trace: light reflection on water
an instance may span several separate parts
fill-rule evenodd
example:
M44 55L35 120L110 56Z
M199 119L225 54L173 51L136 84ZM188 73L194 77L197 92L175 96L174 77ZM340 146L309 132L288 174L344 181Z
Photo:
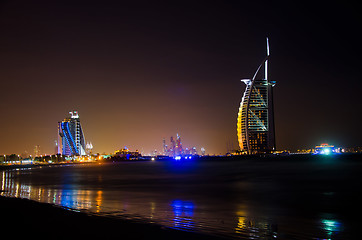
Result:
M334 218L332 217L334 216L326 216L325 218L321 218L321 227L325 232L327 236L327 239L331 239L342 230L342 223L338 220Z
M172 228L190 231L196 230L234 238L240 236L250 239L257 236L257 232L268 230L269 229L258 229L262 224L253 225L255 221L249 219L245 216L243 225L240 225L240 216L238 222L232 218L231 221L222 216L197 211L196 203L190 200L174 199L162 200L164 199L153 200L147 203L145 198L139 198L138 193L120 193L125 197L119 197L116 202L111 195L116 193L110 191L106 194L101 190L97 190L73 189L74 186L66 184L62 185L63 189L51 188L41 185L32 185L21 183L16 176L18 175L18 171L3 171L1 179L1 196L24 198L47 203L55 204L73 210L85 210L90 212L108 216L113 216L136 220L147 220L151 222L165 225ZM250 232L250 235L244 233ZM264 239L272 239L270 238L261 238Z
M15 171L4 171L0 174L2 174L1 191L1 196L22 198L34 200L36 201L54 204L67 208L72 209L90 209L94 208L93 203L91 199L95 198L95 202L100 206L102 201L102 191L97 192L98 195L95 197L93 192L89 190L76 190L67 188L61 189L54 189L46 188L39 186L34 186L20 183L13 178L18 173Z
M266 219L260 219L249 217L249 215L247 211L247 207L246 205L243 205L239 206L239 211L235 212L238 220L237 226L235 227L235 231L239 236L243 236L248 239L277 239L277 226L270 221Z
M173 209L174 216L173 220L175 228L179 228L188 230L192 230L194 227L193 216L194 206L193 202L178 200L174 200L171 205Z
M66 175L66 179L54 181L58 177L57 170L52 170L51 174L41 181L32 178L33 175L39 174L40 169L33 173L31 169L18 171L14 170L0 172L1 176L1 196L24 198L57 205L74 210L82 210L101 215L151 222L182 230L204 232L236 239L336 239L336 235L343 230L341 221L332 215L319 217L319 223L315 224L311 221L306 224L302 218L291 223L287 217L271 214L266 211L262 204L253 205L236 195L228 198L231 202L212 200L218 196L212 195L205 197L201 197L196 194L184 193L184 184L180 184L170 176L165 177L167 181L174 181L172 188L181 188L180 193L169 190L145 190L146 188L137 189L138 185L131 187L115 187L105 186L103 182L107 180L107 176L98 173L94 175L95 182L91 181L86 184L82 184L81 180L90 176L82 176L79 172L73 173L72 167L68 167L70 172L59 174ZM236 182L235 186L245 187L245 183ZM198 185L187 185L187 190L189 190ZM203 181L197 178L198 184ZM53 183L44 184L48 180ZM141 174L134 178L139 179ZM208 186L203 184L200 188ZM76 171L82 171L80 167ZM115 183L119 184L119 178Z

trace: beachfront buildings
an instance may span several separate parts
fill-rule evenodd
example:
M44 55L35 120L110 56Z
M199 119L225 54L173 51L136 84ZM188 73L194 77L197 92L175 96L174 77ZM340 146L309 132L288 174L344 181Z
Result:
M58 123L58 128L59 138L58 143L62 143L58 145L58 153L68 156L81 156L86 155L85 147L86 149L85 141L78 113L77 111L72 111L74 112L70 112L70 116L62 121Z
M268 80L269 42L267 38L267 55L257 69L252 79L245 79L241 80L246 86L240 105L237 121L237 131L239 146L242 153L251 154L258 154L269 153L275 150L275 135L273 101L273 88L276 82ZM264 67L264 77L260 78L258 72Z

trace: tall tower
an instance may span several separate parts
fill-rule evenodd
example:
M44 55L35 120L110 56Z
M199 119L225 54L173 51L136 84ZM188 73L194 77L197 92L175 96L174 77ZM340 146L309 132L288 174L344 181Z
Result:
M162 143L163 141L163 155L167 155L167 147L165 138L164 137Z
M266 56L257 69L252 79L246 79L240 80L246 84L246 88L241 101L237 121L237 130L239 146L241 150L249 154L269 153L275 150L275 134L274 119L273 96L273 88L277 82L268 80L268 62L270 55L268 37L266 40ZM257 78L259 72L262 67L264 67L264 78Z
M55 145L54 144L55 148L55 152L54 153L55 155L58 154L59 147L58 142L57 140L54 141Z
M177 155L181 155L183 154L183 150L181 140L181 138L178 134L177 132L176 137L176 150L175 154Z
M175 152L176 146L175 142L173 138L173 136L171 136L170 139L170 146L171 144L170 149L170 154L173 158L175 156Z
M39 157L41 154L40 145L36 145L34 148L34 155L35 157Z
M87 142L86 147L86 155L91 155L92 153L93 146L91 142Z
M75 112L70 112L70 117L65 119L61 122L58 123L59 127L58 125L59 134L62 139L62 154L65 155L69 156L76 155L86 155L85 148L85 141L82 129L80 122L79 116L77 111L73 111Z

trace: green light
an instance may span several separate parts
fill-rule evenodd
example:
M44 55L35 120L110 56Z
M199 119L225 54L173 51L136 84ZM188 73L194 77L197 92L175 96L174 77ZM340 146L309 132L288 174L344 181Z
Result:
M328 235L339 232L341 228L341 223L335 220L329 219L322 219L321 222L322 222L322 226L323 230L325 230Z

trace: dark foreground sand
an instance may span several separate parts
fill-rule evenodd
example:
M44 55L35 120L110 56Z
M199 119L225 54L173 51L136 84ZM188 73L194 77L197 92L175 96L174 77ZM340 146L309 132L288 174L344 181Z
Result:
M0 223L1 235L9 239L33 238L36 239L124 239L169 239L171 240L176 239L190 240L194 239L207 240L221 240L222 238L195 233L166 228L158 225L135 222L125 220L89 215L82 212L76 212L64 209L50 204L40 203L34 201L23 199L0 197Z

